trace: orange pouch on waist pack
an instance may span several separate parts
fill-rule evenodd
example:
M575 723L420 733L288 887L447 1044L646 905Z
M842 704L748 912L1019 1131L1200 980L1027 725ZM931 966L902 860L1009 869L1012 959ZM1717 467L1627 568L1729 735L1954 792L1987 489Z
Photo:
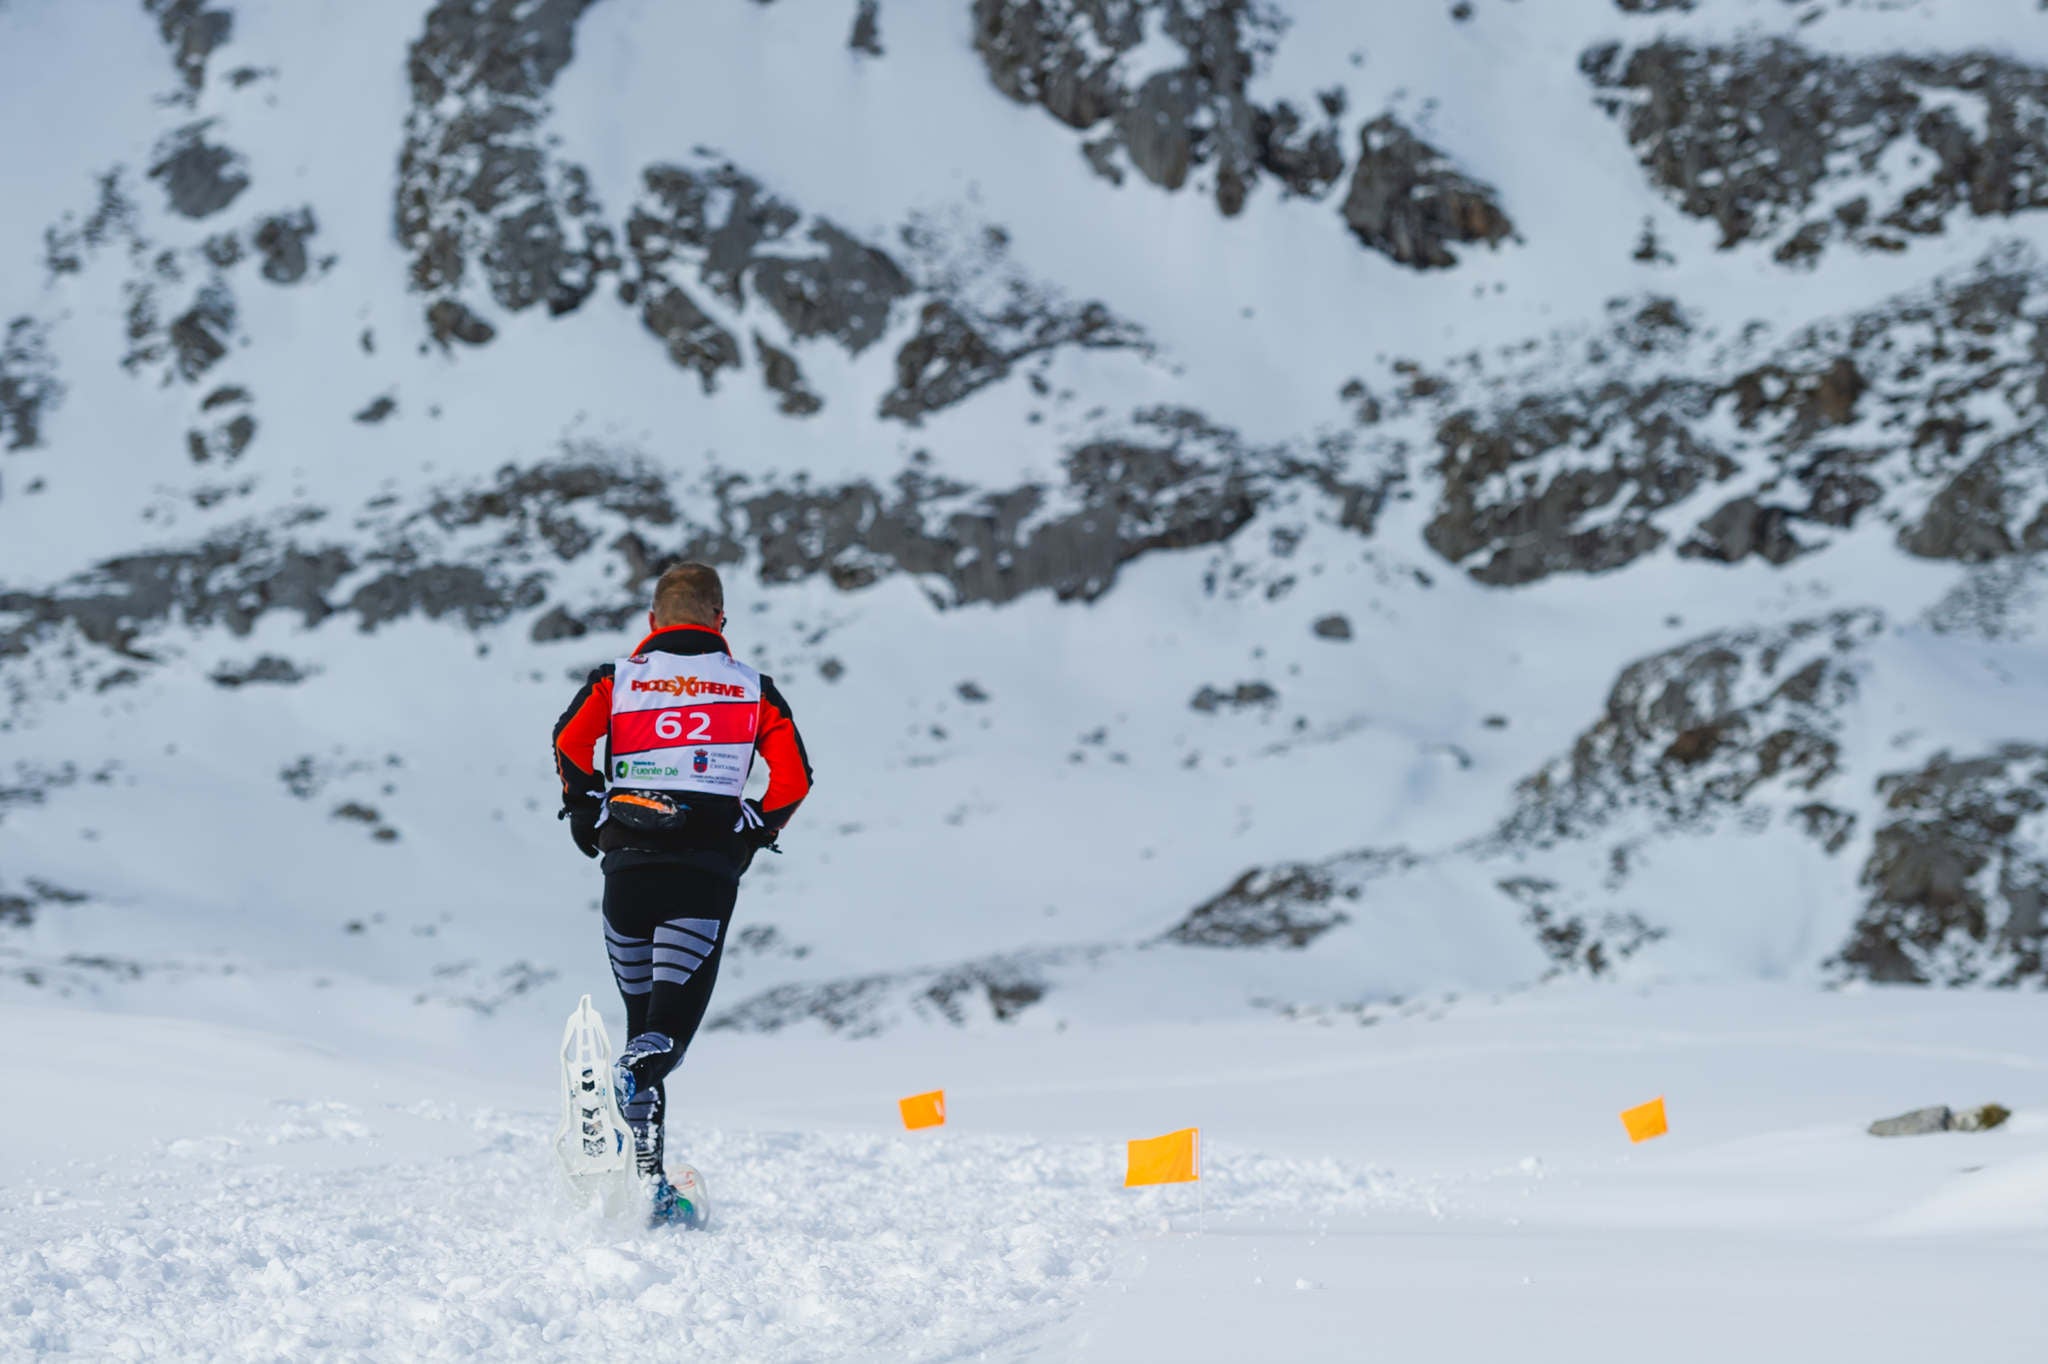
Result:
M607 821L629 830L644 833L670 833L678 831L686 824L689 810L687 806L659 793L634 791L616 791L607 796Z

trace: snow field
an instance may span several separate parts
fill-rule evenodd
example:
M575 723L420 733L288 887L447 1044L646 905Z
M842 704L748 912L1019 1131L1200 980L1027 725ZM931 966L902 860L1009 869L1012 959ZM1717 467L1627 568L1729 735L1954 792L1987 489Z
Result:
M1498 1359L1549 1360L1914 1359L1958 1341L1979 1361L2038 1359L2048 1333L2035 1288L2048 1246L2048 1062L2034 998L1673 985L1652 990L1558 989L1492 1002L1441 1003L1361 1029L1355 1023L902 1031L886 1044L708 1035L679 1078L670 1149L707 1173L715 1220L704 1234L653 1233L563 1206L546 1144L554 1122L546 1040L506 1024L497 1046L460 1064L429 1035L406 1057L335 1034L331 1050L256 1032L66 1010L5 1008L0 1079L15 1091L55 1054L89 1070L123 1065L128 1104L58 1132L20 1105L0 1115L0 1358L257 1360L696 1358L750 1360ZM1122 1138L1164 1131L1179 1117L1205 1128L1202 1186L1122 1190ZM1993 1133L1878 1142L1862 1124L1913 1103L1993 1099L2019 1114ZM900 1132L893 1102L919 1074L948 1079L949 1129ZM1614 1114L1668 1088L1673 1134L1630 1148Z

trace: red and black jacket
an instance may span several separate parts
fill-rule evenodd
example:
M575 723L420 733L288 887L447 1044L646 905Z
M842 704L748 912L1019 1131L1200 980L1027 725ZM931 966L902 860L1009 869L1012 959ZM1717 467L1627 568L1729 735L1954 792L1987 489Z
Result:
M565 811L593 810L604 798L606 779L592 767L594 746L608 735L612 714L613 665L608 662L590 675L554 728L554 760L562 785ZM770 831L783 828L812 787L812 768L789 706L772 680L764 675L755 749L759 759L767 764L771 780L759 804L763 820ZM678 832L662 835L630 834L607 823L600 832L600 847L608 852L630 848L653 852L707 850L740 854L746 844L734 830L740 818L739 803L728 797L689 797L693 817ZM656 630L631 651L636 655L652 652L682 654L731 653L722 635L711 628L685 625Z

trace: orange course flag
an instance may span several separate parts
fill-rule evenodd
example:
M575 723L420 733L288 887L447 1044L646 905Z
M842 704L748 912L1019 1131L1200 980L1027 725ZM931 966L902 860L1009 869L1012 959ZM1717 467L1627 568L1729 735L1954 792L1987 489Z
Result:
M1667 1134L1668 1128L1664 1097L1660 1097L1650 1102L1627 1110L1620 1115L1631 1141L1636 1144Z
M1195 1181L1200 1179L1200 1141L1198 1128L1189 1128L1152 1139L1133 1140L1129 1142L1125 1187Z
M945 1101L943 1089L903 1098L899 1102L899 1109L906 1129L915 1130L940 1126L945 1123Z

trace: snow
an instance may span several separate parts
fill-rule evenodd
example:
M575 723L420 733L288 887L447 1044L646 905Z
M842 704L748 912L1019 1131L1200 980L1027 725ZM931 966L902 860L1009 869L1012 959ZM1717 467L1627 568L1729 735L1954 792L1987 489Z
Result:
M323 1045L268 1031L44 1007L0 1008L0 1085L46 1093L54 1055L83 1092L121 1096L82 1127L27 1103L1 1111L0 1354L145 1359L553 1359L646 1352L727 1359L1233 1360L1278 1350L1288 1359L1520 1357L1535 1360L1915 1359L1945 1343L1990 1361L2035 1359L2048 1340L2033 1283L2048 1243L2048 1052L2028 998L1747 986L1577 989L1439 1004L1376 1024L1223 1023L901 1035L889 1045L708 1036L676 1082L671 1148L707 1174L715 1224L704 1234L643 1231L564 1206L551 1173L551 1038L499 1023L491 1047L425 1032L405 1045L301 1014ZM1203 1184L1121 1189L1122 1140L1192 1123L1204 1129ZM2019 1114L1998 1131L1885 1141L1863 1134L1865 1122L1915 1104L1994 1098ZM1615 1115L1658 1092L1669 1096L1672 1135L1632 1148ZM894 1099L944 1083L948 1127L904 1133Z
M1859 856L1735 827L1638 846L1627 898L1670 935L1599 987L1537 981L1551 966L1472 848L1512 806L1514 782L1568 751L1628 662L1709 632L1880 605L1889 619L1844 719L1842 805L1866 839L1879 814L1875 774L2037 733L2048 662L2039 594L2004 639L1942 635L1916 621L1964 580L1957 567L1906 560L1877 522L1784 569L1642 560L1622 573L1487 590L1423 547L1432 500L1420 467L1368 539L1282 507L1220 549L1145 557L1099 602L936 608L920 583L895 578L859 592L731 574L735 643L792 697L821 775L788 848L749 876L736 929L774 928L780 947L733 954L713 1018L765 991L1035 952L1059 957L1047 997L1009 1026L926 1027L906 987L883 1040L707 1033L681 1080L675 1147L707 1174L717 1222L703 1237L651 1235L565 1210L551 1185L552 1042L570 1002L605 983L594 874L562 836L541 739L582 674L632 637L533 644L533 611L488 628L265 616L247 636L175 623L140 642L159 662L105 693L56 686L92 647L67 637L11 660L0 786L70 766L76 779L0 809L0 893L35 879L87 895L1 934L0 1357L183 1358L1246 1359L2038 1359L2048 1341L2037 1281L2048 1242L2048 1048L2032 998L1817 990L1859 906ZM1786 336L2043 232L2041 218L1957 219L1896 257L1837 250L1795 277L1657 194L1575 66L1594 41L1782 34L1842 54L1987 49L2048 60L2033 0L1791 5L1741 0L1634 18L1604 0L1481 0L1465 25L1443 3L1301 0L1256 96L1342 88L1356 122L1391 107L1502 194L1522 239L1422 275L1358 248L1326 200L1287 199L1269 178L1231 221L1206 196L1089 175L1071 129L994 94L969 42L969 6L883 6L884 59L845 50L846 6L605 0L582 21L545 128L616 222L650 161L728 157L796 205L891 247L913 215L962 244L1004 226L1007 271L1142 325L1157 350L1057 356L1046 404L1012 381L910 430L874 418L911 316L857 358L821 341L793 345L826 410L795 424L749 374L708 398L604 291L571 317L490 314L498 339L452 356L428 350L390 214L420 0L246 0L196 109L164 103L174 76L139 5L0 1L0 123L22 129L0 163L0 316L46 319L67 391L42 449L5 456L0 588L46 590L103 560L316 510L358 547L430 497L588 445L629 453L688 492L722 473L890 480L928 449L934 473L998 489L1054 474L1063 451L1154 403L1189 403L1259 444L1349 430L1341 385L1403 355L1433 367L1529 340L1545 377L1569 383L1610 298L1670 294L1724 343L1754 320ZM250 387L263 428L247 462L224 475L182 452L198 393L123 370L125 244L63 280L42 270L44 229L92 210L98 174L118 164L151 244L191 249L212 232L310 204L333 267L288 290L236 276L242 345L207 380ZM1310 952L1160 946L1159 935L1250 868L1400 846L1434 859L1382 881ZM254 184L218 221L173 220L144 170L159 136L197 117L248 158ZM1194 1124L1206 1133L1202 1189L1121 1190L1120 1142ZM2019 1114L1998 1132L1879 1143L1862 1124L1912 1106L1993 1099ZM271 652L306 666L304 683L222 690L208 673ZM572 606L617 598L610 566L541 563ZM1594 887L1610 849L1584 846L1512 868ZM1273 707L1197 715L1191 695L1256 679L1279 691ZM1673 1134L1631 1149L1615 1114L1665 1093ZM903 1134L894 1100L943 1084L950 1127ZM330 816L347 801L374 804L396 841ZM310 756L325 784L299 800L280 777ZM1630 259L1646 221L1678 264ZM375 429L348 417L385 392L400 409ZM1706 509L1697 498L1661 518L1675 539ZM1269 535L1304 522L1284 564ZM1341 611L1349 643L1311 633Z

